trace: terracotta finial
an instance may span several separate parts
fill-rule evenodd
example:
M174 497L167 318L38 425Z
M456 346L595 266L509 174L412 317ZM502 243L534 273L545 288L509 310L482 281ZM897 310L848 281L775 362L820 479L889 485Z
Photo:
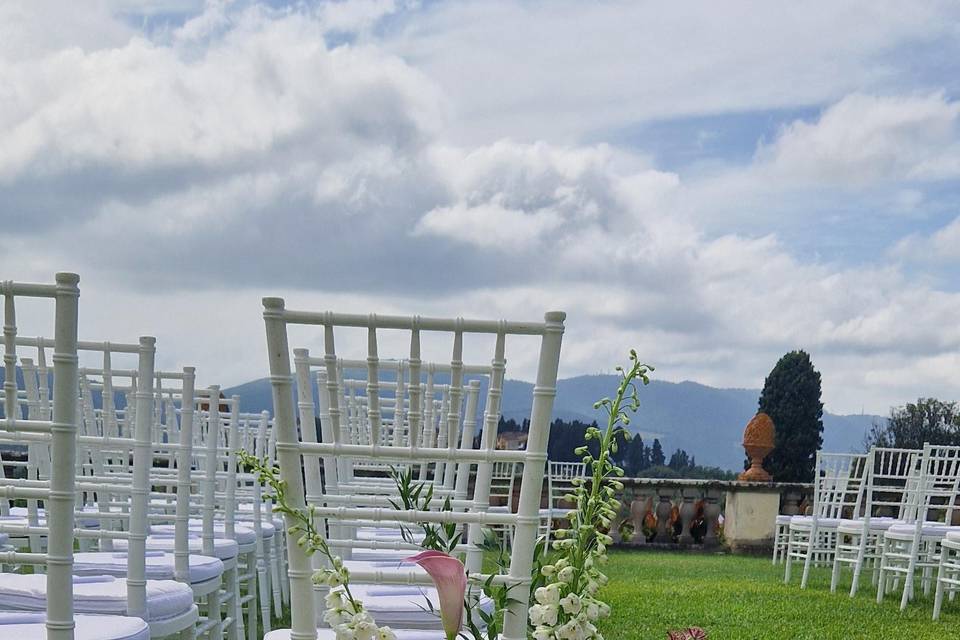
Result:
M774 449L775 437L775 427L773 421L766 413L758 412L750 421L745 428L743 438L743 445L747 455L751 462L751 467L738 476L738 480L760 482L770 482L773 478L762 466L763 460Z

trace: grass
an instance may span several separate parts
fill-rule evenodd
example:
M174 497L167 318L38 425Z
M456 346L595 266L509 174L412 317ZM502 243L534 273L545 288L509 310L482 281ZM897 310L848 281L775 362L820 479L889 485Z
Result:
M815 569L806 590L799 590L799 570L795 571L792 585L783 585L783 565L774 567L769 559L721 554L709 555L674 553L612 551L606 570L611 580L600 596L611 605L612 614L600 628L609 640L665 640L668 630L699 626L707 631L711 640L760 640L765 639L818 640L871 638L880 640L960 638L960 600L946 603L940 621L931 621L933 595L925 599L921 593L902 615L899 611L899 598L889 595L882 605L877 605L869 577L865 576L856 599L848 598L850 572L846 572L839 591L832 595L829 590L830 575L827 569Z

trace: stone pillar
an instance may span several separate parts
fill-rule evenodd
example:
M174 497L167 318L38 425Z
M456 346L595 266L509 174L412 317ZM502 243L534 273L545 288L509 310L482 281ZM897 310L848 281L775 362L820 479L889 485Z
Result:
M672 489L658 489L657 492L659 498L659 502L656 507L655 513L657 521L657 532L653 542L660 543L668 543L672 542L672 530L670 524L670 519L672 511Z
M643 528L648 509L647 505L648 501L646 496L637 495L630 505L630 518L634 529L634 533L631 539L630 544L634 546L638 546L647 544Z
M779 512L780 500L780 491L771 487L767 489L745 490L733 489L727 492L725 514L724 533L728 546L735 552L760 552L767 553L772 547L775 528L775 519Z
M694 539L691 533L691 525L696 511L694 503L695 499L699 496L700 490L696 488L685 488L681 490L681 504L679 512L682 528L678 542L682 545L692 544Z
M718 520L721 510L719 502L720 498L719 492L715 490L708 490L705 495L704 516L707 528L703 541L704 547L709 548L715 547L719 545L719 540L717 534Z

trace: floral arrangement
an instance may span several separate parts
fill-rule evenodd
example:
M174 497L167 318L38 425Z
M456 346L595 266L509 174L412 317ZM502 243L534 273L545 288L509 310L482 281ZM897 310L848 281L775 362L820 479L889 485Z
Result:
M604 398L594 405L607 411L608 420L605 432L593 426L586 431L586 440L597 440L597 456L590 455L589 444L576 450L590 470L589 478L577 482L574 492L564 497L576 506L567 515L570 527L554 531L553 553L548 556L542 540L535 547L531 588L533 604L529 609L530 635L536 640L604 640L594 623L610 615L610 607L596 596L608 580L599 568L607 562L606 547L613 542L607 532L621 506L614 496L624 488L617 478L625 472L611 461L617 447L616 438L630 422L627 412L638 409L637 379L647 385L652 368L639 362L635 351L630 351L630 368L616 367L622 378L614 398ZM418 539L407 527L401 527L403 538L426 549L406 559L426 570L437 588L442 626L447 640L495 640L501 633L504 615L510 602L508 585L493 585L493 575L479 585L482 594L492 599L495 609L493 614L476 607L481 595L474 593L462 562L452 555L462 536L455 525L420 523L423 537ZM387 626L380 627L349 588L350 575L341 558L333 554L324 536L315 527L313 506L303 510L290 506L286 497L286 483L280 479L278 467L240 450L239 460L272 489L276 512L286 515L294 522L289 531L309 556L320 552L330 565L312 575L314 583L329 586L324 619L336 633L337 640L396 640L396 633ZM413 482L411 471L393 473L400 499L391 503L399 510L428 510L433 498L432 486ZM509 565L509 555L492 532L485 531L482 549L493 558L501 574ZM449 500L442 507L450 511Z
M564 498L577 506L567 514L569 528L555 530L552 546L559 556L551 563L539 568L545 583L534 591L535 604L529 608L530 623L534 626L532 636L537 640L603 640L595 622L610 615L610 607L595 596L608 580L600 569L607 562L606 547L614 541L607 533L621 506L614 496L624 485L616 478L624 476L623 470L613 463L611 454L616 452L616 438L631 421L626 411L635 412L640 405L635 380L649 384L648 374L653 368L639 362L635 350L630 350L630 369L616 368L621 377L616 396L598 401L593 407L604 409L609 417L604 432L595 427L588 428L585 439L599 441L597 458L589 453L589 446L579 447L576 451L590 471L588 478L575 480L575 491Z

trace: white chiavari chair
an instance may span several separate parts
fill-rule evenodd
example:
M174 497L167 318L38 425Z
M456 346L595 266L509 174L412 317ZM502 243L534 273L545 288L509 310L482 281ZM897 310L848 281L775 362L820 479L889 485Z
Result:
M919 482L921 470L922 450L874 447L868 452L867 465L867 476L863 512L859 517L841 520L838 526L831 585L832 593L837 588L842 566L850 566L854 569L849 597L854 597L857 592L862 571L865 566L872 566L874 585L878 577L881 541L883 533L892 526L903 523L910 507L911 491L915 491Z
M102 539L100 551L77 553L74 571L80 576L107 575L130 578L142 565L147 577L152 580L175 580L189 589L192 601L203 605L206 615L200 618L194 613L192 625L181 632L181 637L190 638L199 635L219 640L223 623L220 601L220 587L225 565L218 558L200 554L199 541L190 537L186 527L177 527L181 513L170 514L156 509L157 502L165 499L170 494L150 491L153 486L176 487L177 496L190 496L190 447L194 418L194 369L186 366L181 374L164 374L180 381L181 422L179 443L163 443L151 442L156 414L153 409L155 373L151 364L149 370L139 371L137 389L130 395L135 402L127 407L126 422L134 424L136 443L132 475L125 471L123 464L112 465L100 464L99 468L106 471L106 475L97 479L108 484L112 496L120 496L125 491L136 499L131 498L131 506L142 501L146 504L144 516L130 517L130 535L112 540L113 545L105 550ZM153 523L174 521L176 530L167 549L152 548L149 530ZM159 449L165 453L171 449L178 450L178 464L186 465L185 473L178 470L174 479L167 468L153 469L154 453ZM114 454L129 436L121 423L118 436L92 437L88 443L93 447L101 445ZM118 515L111 509L107 517L114 518Z
M552 530L555 522L565 520L573 505L566 498L573 492L576 482L585 478L586 466L583 462L564 462L548 461L547 465L548 497L548 506L539 510L540 520L540 533L549 543Z
M960 447L955 446L926 444L923 449L920 476L916 491L910 491L911 498L904 512L905 524L892 525L883 534L876 602L881 602L888 591L902 589L900 607L902 612L914 595L916 571L920 570L923 593L928 596L933 583L933 575L940 563L940 547L947 534L960 532L960 527L950 526L960 490Z
M91 461L93 474L79 473L76 485L82 494L97 495L101 506L108 499L104 489L109 488L110 503L106 512L96 508L77 511L76 516L81 523L93 517L107 516L107 523L122 523L130 525L122 529L113 525L85 526L74 534L83 541L95 536L100 540L123 540L128 543L126 580L107 575L76 578L74 587L75 609L80 612L138 616L150 624L151 637L170 637L192 629L199 615L189 586L170 580L147 580L144 542L147 525L147 498L151 460L149 433L150 406L149 390L138 390L134 395L142 420L136 420L134 433L108 437L85 435L78 437L78 450ZM42 609L46 591L36 575L6 575L0 581L0 607L5 609L28 610ZM141 377L152 370L155 350L153 338L145 337L135 344L79 342L79 350L110 355L136 354ZM102 453L100 447L106 447L112 455L127 458L132 454L135 479L126 475L102 475L103 464L97 464ZM84 393L81 407L88 416L95 415L92 406L83 406L93 401L91 393ZM114 500L124 499L125 512L114 512ZM23 339L26 344L36 343L45 348L45 339ZM104 379L110 381L110 369L103 369ZM74 568L78 573L83 571L80 560ZM103 405L112 412L112 404L106 400ZM102 388L112 391L108 381Z
M79 423L77 411L78 380L77 331L79 279L75 274L58 273L55 285L3 282L0 291L4 298L4 367L2 436L15 440L29 440L28 455L44 455L48 461L49 474L46 478L7 480L0 482L4 500L21 499L44 501L44 526L37 524L46 542L46 553L9 551L1 555L3 564L31 564L45 570L45 613L0 612L0 636L22 639L73 640L78 637L100 640L143 640L149 636L149 628L142 619L130 616L75 615L73 568L76 450ZM55 299L53 355L53 387L51 412L43 417L24 418L18 401L16 300L27 298Z
M305 495L309 492L318 526L340 519L396 523L447 522L470 525L465 564L473 577L482 578L481 526L495 524L516 526L508 576L496 576L492 579L522 586L529 583L537 531L539 505L564 318L562 313L547 313L544 322L530 323L496 322L287 311L281 299L267 297L264 301L280 473L288 487L292 506L305 509ZM458 425L462 384L462 347L464 333L494 335L496 342L483 429L496 431L503 378L505 337L523 334L540 338L540 357L531 418L531 433L526 451L464 450L455 447L420 446L420 384L410 384L410 443L408 447L377 446L381 429L378 398L378 331L402 330L410 333L410 380L420 380L420 339L422 331L453 336L450 408L446 425ZM456 468L457 463L478 463L477 487L472 501L452 501L453 511L393 511L385 496L328 494L320 482L320 460L327 470L334 468L334 458L406 461L413 464L437 460ZM323 325L328 384L332 385L329 435L324 431L322 442L310 441L311 429L302 429L303 441L297 435L290 353L287 333L288 325ZM367 328L368 408L372 445L347 444L342 441L334 337L336 327ZM318 630L311 574L314 568L309 557L288 533L292 630L277 630L268 635L269 640L334 637L330 630ZM488 513L490 466L497 461L524 462L518 514ZM527 638L527 589L518 588L505 619L504 640L521 640ZM419 584L423 577L412 572L353 574L356 582ZM376 548L377 541L354 540L351 544ZM337 505L355 503L359 497L367 506L343 507ZM339 548L352 541L332 540Z
M791 518L787 554L785 560L784 582L789 584L794 561L803 561L801 588L806 588L811 566L832 564L837 528L843 518L851 518L860 513L866 483L868 454L841 454L818 452L815 469L813 510L810 516L795 516Z
M512 462L497 462L492 466L490 484L490 512L513 513L515 481L519 464ZM500 533L503 542L508 548L512 543L512 530L505 526L495 526L490 529Z

